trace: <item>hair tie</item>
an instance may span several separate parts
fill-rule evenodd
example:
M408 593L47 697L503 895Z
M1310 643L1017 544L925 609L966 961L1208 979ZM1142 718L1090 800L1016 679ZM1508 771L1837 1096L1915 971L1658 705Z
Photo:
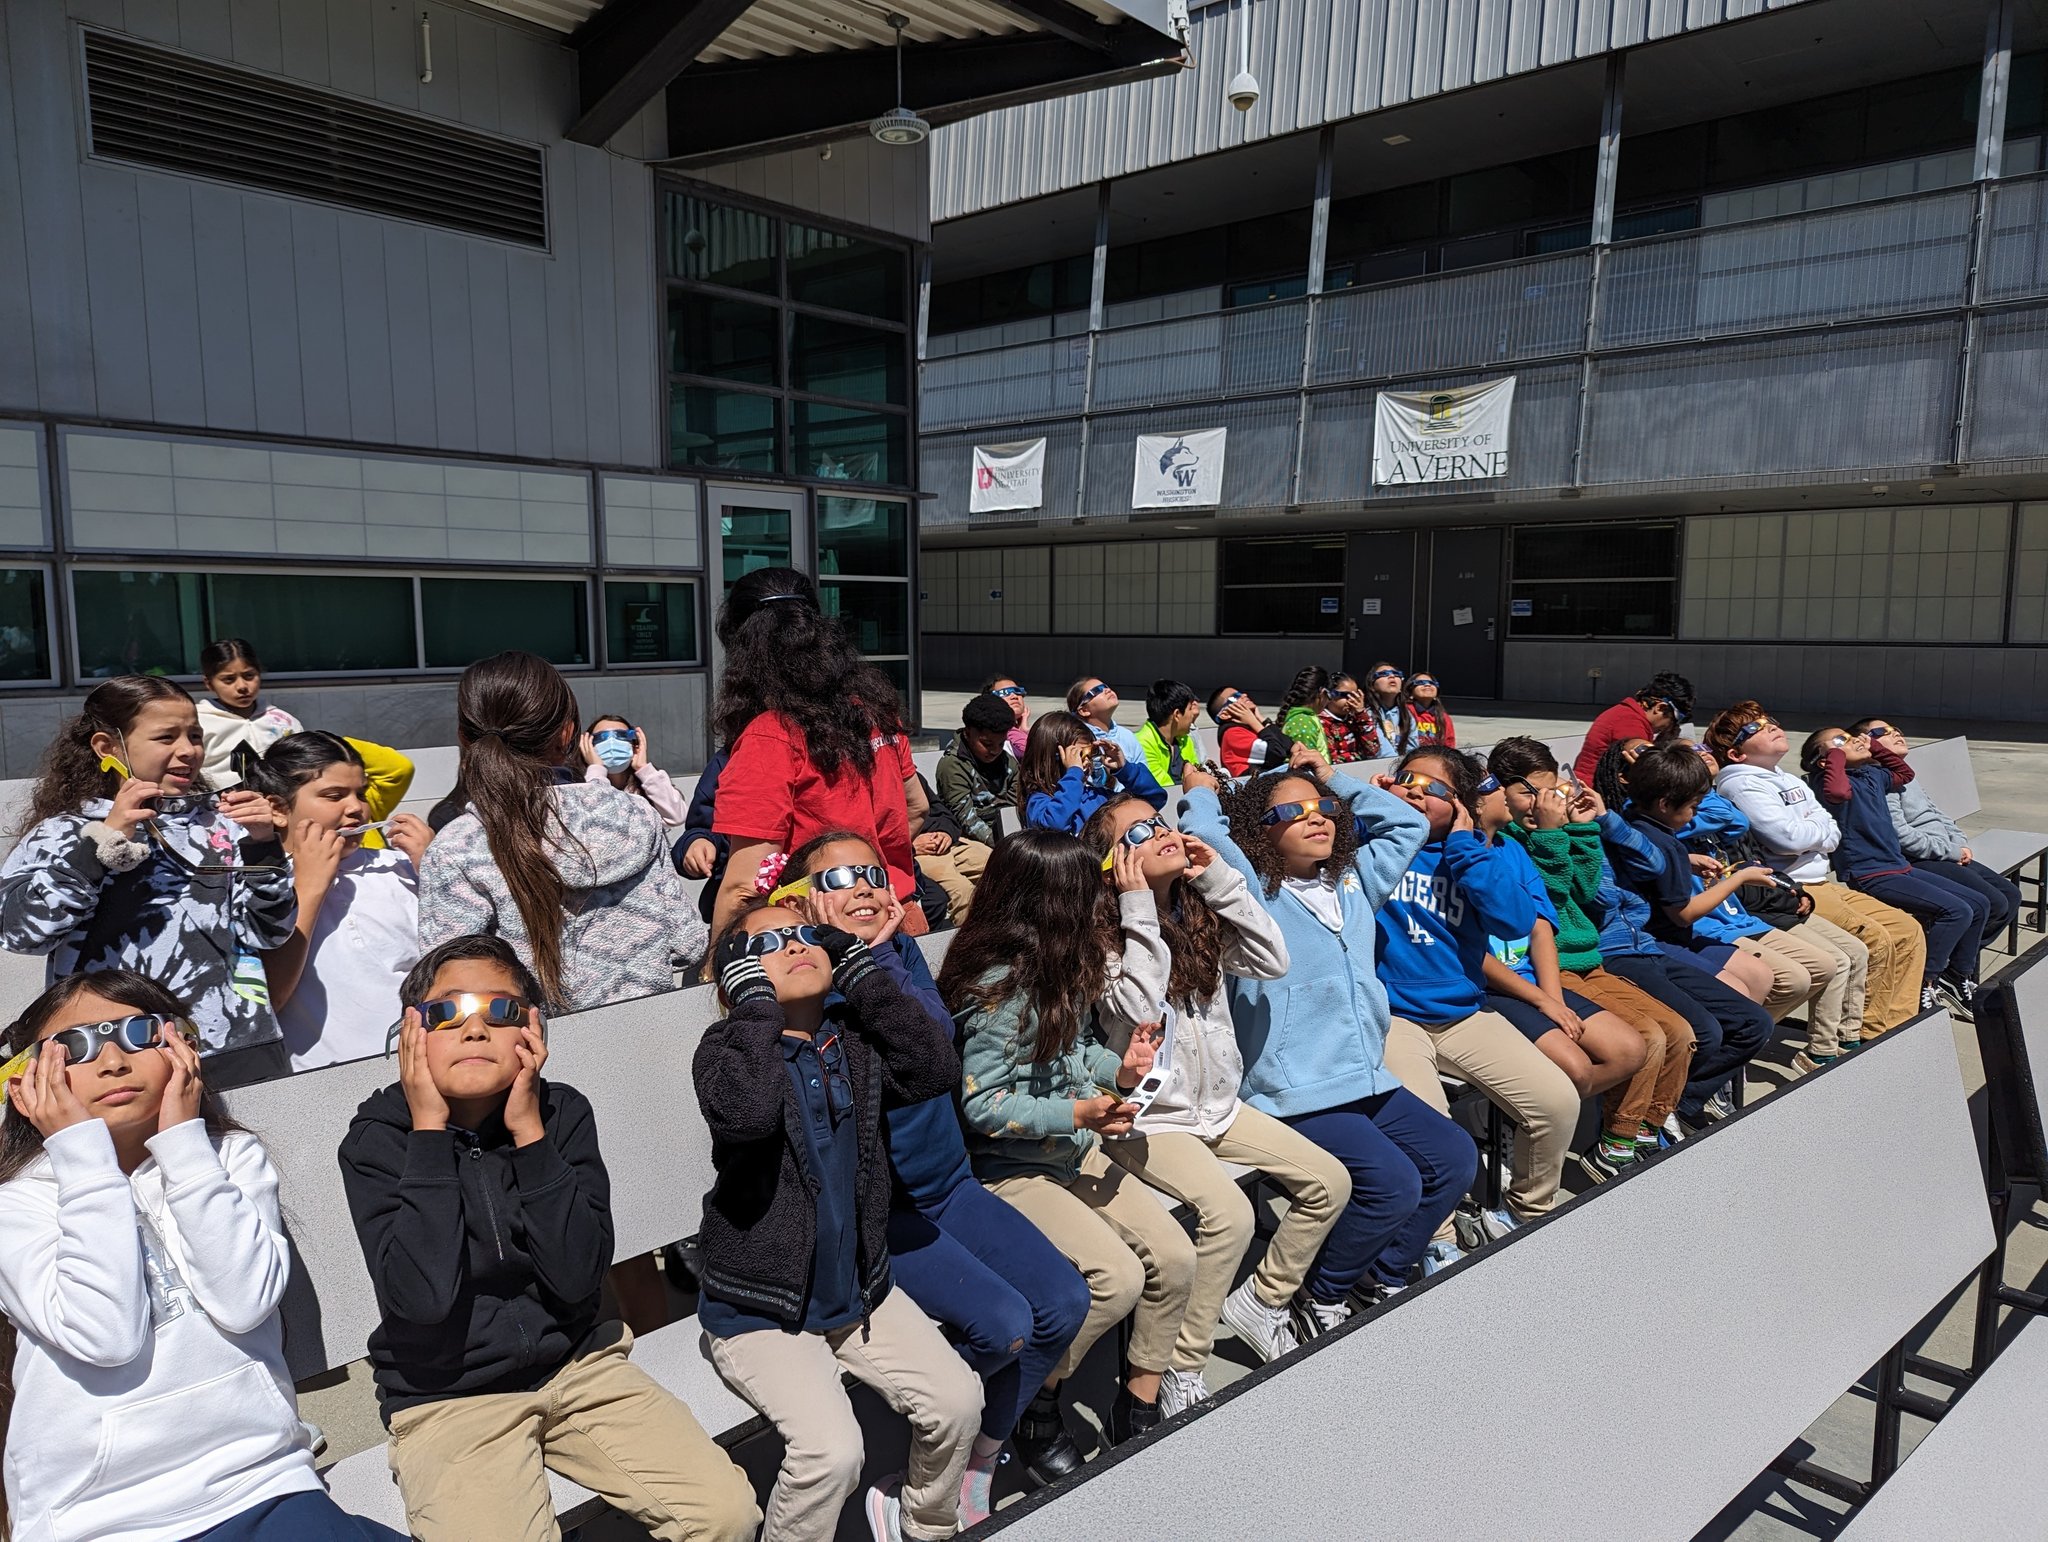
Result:
M782 873L789 859L789 854L776 851L761 861L754 882L756 893L769 896L776 888Z

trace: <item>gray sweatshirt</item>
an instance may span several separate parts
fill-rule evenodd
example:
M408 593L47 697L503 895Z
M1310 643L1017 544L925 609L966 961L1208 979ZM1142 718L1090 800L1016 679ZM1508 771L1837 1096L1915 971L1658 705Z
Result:
M1905 856L1911 860L1958 861L1968 841L1960 827L1936 806L1917 780L1888 794L1887 801L1892 823Z

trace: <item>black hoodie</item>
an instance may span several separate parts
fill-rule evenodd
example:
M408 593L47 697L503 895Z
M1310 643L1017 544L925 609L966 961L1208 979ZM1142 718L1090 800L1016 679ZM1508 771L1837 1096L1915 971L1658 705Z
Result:
M338 1151L347 1198L383 1316L368 1345L385 1420L410 1405L453 1396L529 1390L551 1378L598 1322L600 1288L614 1251L608 1184L590 1103L566 1083L539 1082L544 1137L519 1149L497 1114L479 1131L415 1131L402 1087L394 1084L370 1096L360 1107Z

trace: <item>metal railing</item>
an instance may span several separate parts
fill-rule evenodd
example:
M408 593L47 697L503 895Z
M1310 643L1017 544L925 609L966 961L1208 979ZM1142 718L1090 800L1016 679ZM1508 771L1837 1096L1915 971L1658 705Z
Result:
M1128 481L1129 435L1232 423L1260 431L1241 467L1237 433L1230 443L1223 507L1249 511L1367 498L1372 395L1385 386L1436 387L1519 373L1533 389L1517 389L1516 468L1507 489L1738 484L1989 459L2048 458L2048 423L2032 390L2017 413L2005 387L2048 374L2048 174L1686 232L1368 287L928 359L921 376L925 452L950 469L972 442L1033 437L1053 426L1080 427L1036 517L1129 518L1115 480ZM928 480L927 524L965 520L964 493ZM1275 443L1276 412L1292 415L1288 444ZM2000 395L1979 405L1982 387L1996 382Z

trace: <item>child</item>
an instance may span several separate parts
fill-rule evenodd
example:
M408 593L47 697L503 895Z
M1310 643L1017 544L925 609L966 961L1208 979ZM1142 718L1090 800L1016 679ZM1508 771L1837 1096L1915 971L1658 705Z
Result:
M1399 755L1414 747L1411 720L1404 688L1404 672L1387 660L1372 665L1365 683L1365 706L1372 719L1382 755Z
M1328 705L1330 676L1321 666L1311 665L1299 670L1283 696L1281 730L1293 742L1305 745L1327 764L1328 747L1322 724L1322 714Z
M1473 1181L1477 1154L1467 1134L1404 1088L1383 1060L1388 1018L1385 992L1374 972L1374 912L1387 898L1427 832L1423 816L1387 793L1312 762L1243 784L1213 801L1192 789L1182 806L1186 833L1210 846L1244 878L1281 931L1291 966L1285 980L1227 979L1232 1014L1245 1064L1242 1095L1247 1106L1273 1116L1336 1157L1351 1176L1351 1195L1296 1296L1289 1327L1300 1343L1334 1330L1352 1314L1354 1291L1367 1301L1404 1287L1435 1231Z
M1536 919L1536 909L1514 866L1476 833L1477 775L1469 758L1458 751L1426 747L1410 751L1379 784L1428 820L1428 835L1378 915L1380 950L1377 970L1390 1002L1387 1065L1413 1094L1448 1114L1439 1071L1446 1067L1486 1093L1515 1123L1514 1177L1505 1194L1505 1209L1481 1212L1480 1233L1491 1240L1552 1209L1579 1111L1579 1096L1570 1079L1511 1021L1487 1008L1484 965L1492 937L1526 939Z
M1168 795L1140 759L1127 759L1116 742L1097 737L1084 721L1070 713L1054 711L1041 715L1032 726L1028 747L1017 778L1016 799L1027 825L1076 834L1117 789L1137 794L1155 809L1163 809Z
M671 851L680 876L703 881L698 898L699 913L708 924L718 892L722 885L730 850L729 839L715 830L717 786L730 757L722 747L713 751L700 772L688 806L684 827Z
M1279 924L1251 895L1243 875L1204 841L1164 825L1141 800L1126 796L1103 806L1083 831L1083 843L1107 865L1099 907L1108 960L1101 1018L1110 1050L1117 1054L1143 1025L1168 1019L1171 1026L1159 1056L1168 1080L1136 1122L1136 1135L1105 1147L1110 1159L1187 1205L1195 1216L1197 1261L1194 1284L1162 1387L1160 1408L1167 1417L1210 1396L1203 1379L1220 1317L1264 1363L1292 1349L1291 1304L1352 1192L1349 1175L1336 1158L1275 1118L1242 1102L1243 1062L1225 992L1226 979L1277 981L1288 975L1289 957ZM1222 1162L1258 1169L1288 1192L1290 1204L1257 1268L1234 1291L1231 1286L1254 1235L1254 1208ZM1216 779L1197 769L1189 771L1187 801L1203 801L1211 825L1218 821Z
M1591 726L1575 763L1576 781L1591 785L1599 760L1617 739L1635 738L1654 741L1689 720L1694 702L1693 687L1686 677L1670 672L1660 672L1631 696L1601 712Z
M765 1535L781 1542L830 1542L862 1469L863 1439L840 1378L848 1370L911 1420L909 1469L900 1486L870 1489L865 1508L877 1542L951 1537L982 1404L982 1383L906 1293L893 1289L887 1238L892 1183L880 1129L883 1103L921 1104L956 1087L959 1063L946 1035L918 1000L902 990L855 935L836 927L811 925L795 910L763 905L740 914L714 952L727 1017L707 1030L694 1056L694 1083L711 1132L716 1181L703 1206L700 1318L711 1362L728 1385L774 1424L786 1447L766 1510Z
M976 886L984 872L992 849L989 844L968 839L964 829L938 797L920 771L914 771L911 781L916 791L909 804L913 831L912 847L919 876L919 892L928 917L935 924L947 921L956 926L964 921L972 907Z
M1142 1183L1108 1158L1102 1141L1130 1134L1137 1109L1122 1097L1151 1069L1161 1030L1155 1023L1134 1034L1122 1058L1086 1037L1087 1016L1106 984L1107 958L1095 918L1100 885L1099 860L1064 832L1034 829L1014 835L995 851L982 901L947 951L939 986L962 1028L962 1114L975 1175L1029 1219L1085 1277L1092 1300L1085 1322L1023 1416L1027 1451L1057 1438L1061 1423L1057 1389L1106 1330L1131 1315L1126 1375L1105 1423L1112 1444L1155 1427L1163 1417L1159 1396L1194 1282L1197 1253L1184 1232Z
M549 1055L537 981L504 939L480 935L447 940L424 955L402 982L397 1081L362 1102L338 1151L344 1185L382 1316L368 1344L394 1472L416 1542L461 1542L484 1537L546 1542L557 1535L544 1474L551 1470L601 1495L661 1539L751 1539L758 1516L748 1484L680 1402L628 1361L631 1332L601 1317L600 1289L614 1251L607 1176L589 1103L576 1089L540 1076Z
M1201 757L1190 734L1201 708L1191 687L1172 679L1155 679L1147 695L1147 720L1136 735L1147 768L1161 787L1181 786L1181 773L1189 766L1198 765Z
M1978 941L1980 951L2008 927L2021 899L2018 887L2004 876L1976 863L1962 829L1935 805L1916 778L1888 795L1888 804L1901 849L1917 872L1928 872L1973 891L1983 903L1985 914ZM1852 730L1888 747L1903 760L1909 754L1905 734L1881 718L1863 719Z
M1546 745L1529 737L1512 737L1493 748L1488 771L1501 782L1511 817L1507 835L1525 850L1541 876L1558 921L1554 942L1560 970L1558 982L1616 1015L1644 1038L1644 1067L1624 1085L1610 1091L1603 1107L1602 1135L1592 1150L1579 1156L1580 1165L1596 1183L1617 1176L1641 1155L1660 1148L1663 1127L1682 1095L1696 1039L1686 1013L1605 967L1607 954L1657 953L1653 940L1627 931L1611 902L1616 882L1602 850L1597 816L1606 811L1596 792L1562 781L1558 764Z
M290 938L295 905L291 874L265 799L243 788L216 797L202 790L203 738L194 701L180 686L159 676L122 676L97 685L47 751L20 842L0 866L0 944L13 952L49 955L48 982L81 970L127 967L146 971L190 1006L215 1086L236 1085L287 1072L260 956Z
M1916 774L1892 746L1837 728L1822 728L1809 737L1800 755L1808 780L1841 828L1842 838L1831 858L1837 875L1854 888L1914 917L1925 930L1927 942L1920 1010L1934 1011L1944 1003L1965 1020L1973 1020L1984 910L1978 894L1937 874L1916 872L1907 861L1892 824L1888 797L1911 783Z
M1327 758L1333 766L1351 764L1380 758L1381 747L1374 719L1366 709L1364 692L1356 678L1348 674L1338 674L1332 677L1322 716Z
M1829 858L1841 841L1840 827L1805 782L1780 767L1790 745L1784 729L1753 699L1732 706L1713 719L1704 738L1721 767L1714 779L1716 789L1750 820L1752 834L1775 870L1798 883L1813 903L1813 917L1853 935L1868 951L1868 999L1863 1018L1865 1039L1910 1020L1918 1013L1927 944L1913 917L1834 879Z
M1002 838L999 809L1014 801L1018 762L1007 747L1011 712L1004 700L990 692L971 699L962 710L962 728L938 762L936 781L939 799L959 823L967 839L992 847Z
M987 1517L996 1458L1018 1424L1026 1400L1044 1386L1089 1311L1088 1289L1077 1271L1024 1218L973 1180L950 1085L940 1094L916 1103L884 1102L882 1121L894 1183L888 1226L890 1260L897 1282L926 1315L958 1332L961 1354L983 1380L982 1421L962 1483L958 1515L963 1529ZM806 844L793 855L784 875L792 880L779 890L815 926L837 927L862 939L897 988L925 1008L940 1033L951 1039L953 1023L917 945L899 933L902 905L888 890L886 870L874 848L859 835L835 831ZM1079 1468L1081 1456L1062 1427L1051 1445L1017 1436L1021 1463L1036 1483L1051 1482Z
M1144 757L1134 732L1114 722L1114 714L1120 702L1119 694L1099 677L1084 677L1071 685L1066 698L1066 710L1084 722L1096 739L1111 741L1120 749L1128 762L1142 765Z
M1414 745L1439 744L1455 748L1455 726L1441 698L1438 680L1426 673L1417 673L1406 681L1402 698Z
M692 970L703 958L706 926L689 904L671 861L660 817L647 802L600 782L575 781L561 768L576 734L576 700L556 668L531 653L508 652L473 664L462 674L457 699L460 774L469 807L430 844L420 866L420 940L430 948L453 937L485 932L506 937L534 971L549 1009L570 1012L672 989L677 965Z
M266 797L292 864L298 914L291 937L263 957L274 1006L294 1072L375 1056L386 1051L391 1003L420 953L416 867L433 835L424 822L409 814L396 814L386 823L392 849L372 849L362 843L369 816L362 760L349 742L326 732L307 731L275 741L251 772L249 786Z
M205 740L203 772L208 786L219 790L234 786L243 778L234 752L246 745L250 759L259 757L278 739L302 731L303 723L285 709L261 703L262 667L250 643L237 637L212 641L200 651L199 666L209 696L200 699L197 708Z
M621 791L638 794L659 814L665 827L674 828L685 824L687 811L683 799L666 772L651 762L651 748L646 730L616 715L605 714L594 718L579 742L586 781L606 781Z
M1030 717L1026 693L1019 683L1010 677L997 675L984 682L981 693L993 695L1004 702L1012 714L1012 721L1006 735L1006 746L1013 757L1021 760L1025 751Z
M1293 744L1277 723L1268 722L1250 696L1234 686L1220 686L1210 697L1206 708L1219 730L1219 759L1228 774L1239 778L1289 765Z
M278 1176L258 1139L230 1121L204 1076L181 1001L151 979L123 968L68 975L43 994L8 1028L0 1056L32 1055L9 1065L5 1119L0 1132L0 1353L12 1374L0 1391L0 1421L8 1430L3 1525L17 1542L117 1537L129 1542L221 1538L241 1542L398 1542L397 1533L344 1514L324 1492L286 1366L278 1308L291 1271L290 1244L278 1214Z

